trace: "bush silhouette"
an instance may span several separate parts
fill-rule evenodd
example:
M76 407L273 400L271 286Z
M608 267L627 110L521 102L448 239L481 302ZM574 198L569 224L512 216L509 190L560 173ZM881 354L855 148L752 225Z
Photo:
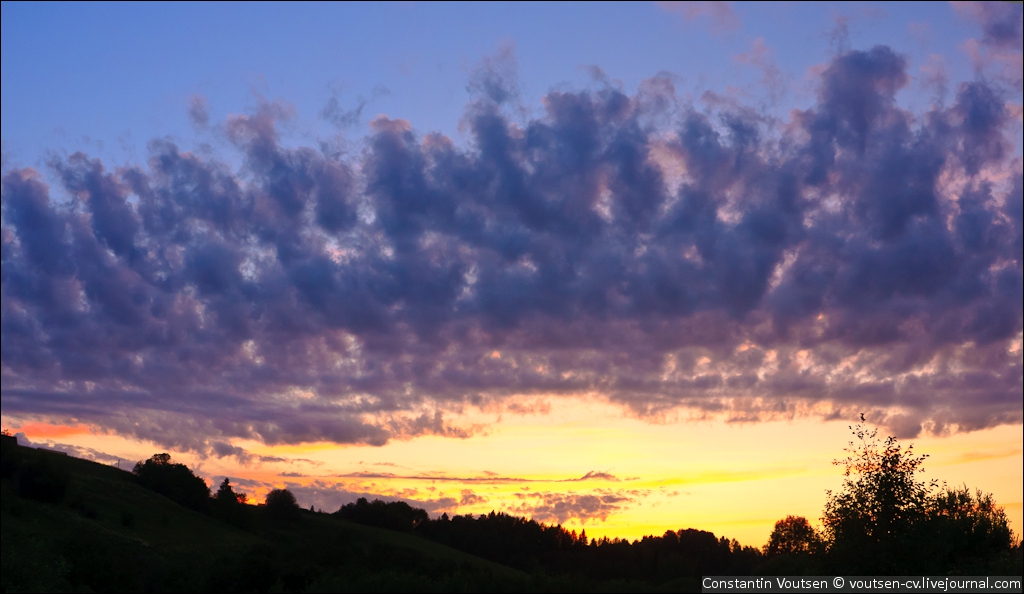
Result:
M196 475L184 464L172 463L169 453L154 454L150 459L136 464L133 471L138 483L144 487L163 495L185 507L200 511L208 511L210 500L210 491L204 480Z
M266 506L267 514L274 519L290 521L298 519L300 512L300 508L294 495L288 489L275 489L268 494L266 500Z

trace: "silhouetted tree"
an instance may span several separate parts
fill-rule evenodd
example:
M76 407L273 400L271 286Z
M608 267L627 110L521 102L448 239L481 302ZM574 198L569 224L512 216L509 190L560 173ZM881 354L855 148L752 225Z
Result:
M246 493L239 493L234 491L227 476L220 485L213 499L215 514L221 519L241 528L249 528L249 518L245 504L248 499Z
M863 422L849 427L858 442L850 441L846 450L850 454L843 460L834 460L833 464L844 466L846 479L840 493L828 492L822 520L830 551L839 563L848 567L847 571L867 571L882 574L894 572L899 565L902 551L899 541L908 537L913 525L925 517L931 493L938 486L936 480L928 483L915 478L927 456L914 456L911 445L905 451L893 436L879 441L876 429L865 429Z
M767 543L763 548L764 562L758 568L757 572L766 575L816 575L821 573L821 554L824 549L824 542L818 533L805 517L790 515L776 523Z
M296 520L299 516L300 508L294 495L288 489L274 489L266 496L266 508L268 515L275 519L284 520Z
M170 454L160 453L143 462L138 462L133 469L133 473L140 485L161 494L186 507L200 511L208 511L210 500L210 490L204 480L193 473L188 467L183 464L172 462Z
M412 531L430 519L425 510L414 508L405 502L386 502L376 499L372 502L368 502L366 498L359 498L356 502L344 505L336 513L339 517L358 523L400 531Z
M1009 554L1015 547L1019 549L1019 543L1011 530L1004 510L996 506L993 496L977 490L973 495L967 486L956 489L946 489L933 498L928 508L928 519L920 531L918 540L929 544L928 559L935 569L966 573L982 574L993 572L1010 561Z
M1003 511L996 506L992 496L979 492L974 497L967 488L937 491L939 484L936 480L925 482L916 478L927 455L915 456L911 446L904 450L893 436L879 441L876 430L865 429L862 423L849 427L859 442L850 442L847 458L833 462L845 467L846 480L840 493L828 493L823 519L826 544L833 569L849 572L912 575L924 573L937 574L970 569L982 573L985 568L1003 567L1016 544Z
M225 477L219 487L217 492L214 497L219 502L226 504L243 504L247 502L248 498L247 494L235 492L230 483L229 478Z
M816 552L820 542L820 537L805 517L790 515L776 523L767 543L764 548L765 554L769 556L783 554L793 555L798 554L810 554Z

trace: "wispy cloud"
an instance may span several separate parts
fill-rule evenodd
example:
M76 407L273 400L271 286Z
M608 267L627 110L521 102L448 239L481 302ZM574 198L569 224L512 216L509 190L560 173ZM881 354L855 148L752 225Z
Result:
M621 479L611 474L603 472L590 471L580 477L570 478L554 478L550 479L501 476L487 471L481 476L451 476L443 474L421 474L403 475L388 473L359 472L335 475L339 478L362 479L379 479L471 483L499 484L520 483L566 483L590 481L611 482L621 482Z
M978 450L962 452L946 464L954 464L969 463L987 460L996 460L1014 457L1022 455L1022 449L1018 448L1007 448L1009 449L991 450Z
M22 432L17 432L15 436L19 445L63 453L75 457L105 464L111 464L123 462L125 470L130 469L132 462L118 456L110 454L91 448L56 442L51 440L39 441L32 441Z
M665 11L682 16L685 21L690 22L705 19L710 20L712 32L719 33L738 29L741 25L741 20L732 7L732 3L723 1L658 1L657 6Z

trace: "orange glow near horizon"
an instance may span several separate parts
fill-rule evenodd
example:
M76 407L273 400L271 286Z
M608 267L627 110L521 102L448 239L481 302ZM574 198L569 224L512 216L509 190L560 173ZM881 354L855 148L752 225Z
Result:
M23 432L32 439L42 439L42 440L79 435L87 434L92 431L89 426L82 424L69 425L45 423L46 422L31 422L17 425L12 428L12 432Z
M287 462L255 459L246 465L233 458L218 458L171 452L175 458L191 466L213 486L226 475L258 501L274 487L290 487L300 492L300 503L330 510L334 489L422 501L437 514L505 512L551 522L561 508L566 528L587 531L587 536L632 539L682 528L705 529L752 546L762 546L776 521L793 513L817 523L829 489L841 489L843 474L831 461L845 456L844 448L851 437L846 422L807 419L737 424L714 421L651 422L623 415L622 408L595 398L551 398L540 414L516 414L474 411L455 418L461 425L484 425L487 429L465 440L433 436L393 441L381 447L316 443L273 447L252 441L234 441L254 455L287 458ZM1024 441L1019 424L943 437L924 436L900 442L915 445L915 453L928 454L924 477L991 492L1006 511L1016 534L1022 531ZM164 449L153 444L88 430L84 425L68 426L35 422L21 424L5 417L4 425L36 442L66 443L134 463ZM565 509L575 506L583 512L565 520Z

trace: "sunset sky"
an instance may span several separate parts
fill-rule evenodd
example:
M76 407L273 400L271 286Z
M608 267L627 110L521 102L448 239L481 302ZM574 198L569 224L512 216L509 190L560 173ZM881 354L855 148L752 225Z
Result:
M828 490L841 487L843 450L859 414L928 457L925 477L993 492L1019 535L1022 528L1024 377L1022 346L1022 9L1017 3L755 4L661 2L645 4L215 4L9 4L2 5L2 424L23 441L124 468L164 450L215 485L226 476L255 498L286 485L303 505L331 511L361 496L405 500L434 514L508 512L602 536L634 538L692 526L760 547L776 520L795 513L817 522Z

